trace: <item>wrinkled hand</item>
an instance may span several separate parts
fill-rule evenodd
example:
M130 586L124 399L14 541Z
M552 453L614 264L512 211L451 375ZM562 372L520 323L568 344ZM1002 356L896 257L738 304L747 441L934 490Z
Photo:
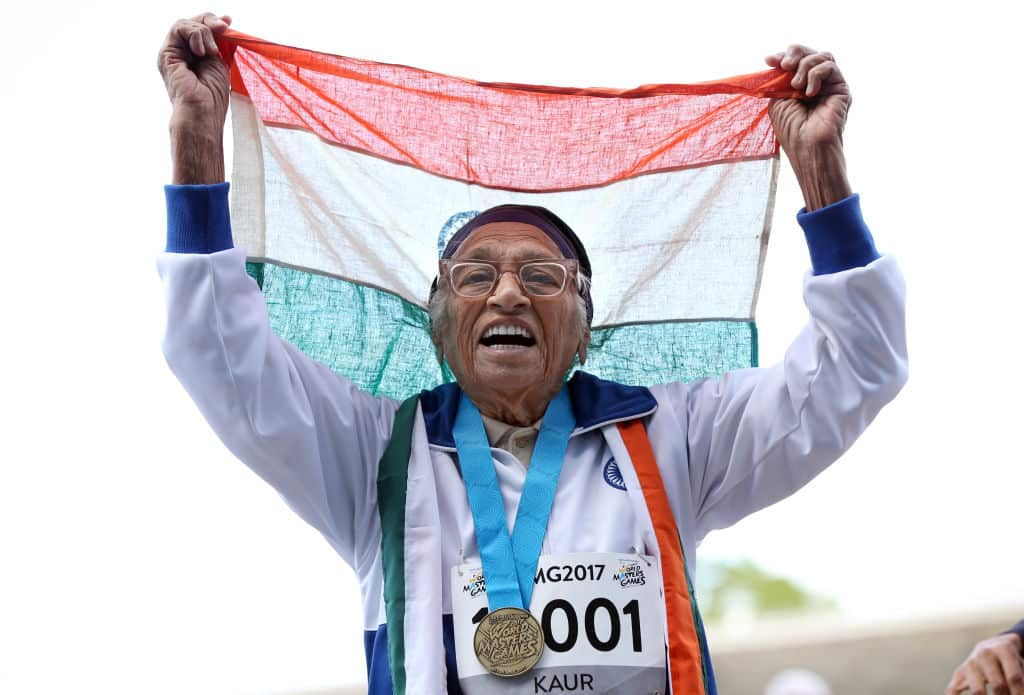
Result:
M189 19L181 19L173 24L158 54L158 68L163 79L177 119L184 124L196 127L223 127L228 107L229 81L228 70L221 60L214 36L222 33L229 27L231 20L228 16L220 17L208 12Z
M956 669L946 690L946 695L958 695L965 691L975 695L987 695L986 683L995 695L1024 695L1024 659L1021 655L1022 649L1021 638L1015 634L1004 634L981 642L976 645L967 659Z
M172 184L213 184L224 180L223 134L229 99L229 73L220 57L215 37L228 29L232 18L227 16L219 17L209 12L190 19L178 20L171 28L158 54L157 63L172 105L170 131L173 168Z
M843 146L843 132L851 101L850 91L831 54L814 50L802 45L792 45L785 51L766 57L767 65L793 73L790 86L806 95L806 99L774 99L769 106L769 114L776 134L793 167L804 196L807 210L812 211L852 195L846 174Z
M769 111L773 126L783 148L792 156L800 151L828 146L841 146L843 133L851 101L850 91L832 55L827 52L818 52L803 45L792 45L785 51L766 57L766 64L792 73L791 86L805 95L807 99L776 99L771 103Z

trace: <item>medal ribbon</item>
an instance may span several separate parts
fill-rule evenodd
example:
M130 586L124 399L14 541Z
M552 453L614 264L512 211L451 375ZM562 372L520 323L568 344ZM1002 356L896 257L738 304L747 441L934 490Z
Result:
M511 537L508 530L505 509L481 415L475 406L463 392L454 425L453 432L479 547L490 611L510 607L528 610L534 586L534 577L569 437L576 424L567 388L563 386L546 410L526 477Z

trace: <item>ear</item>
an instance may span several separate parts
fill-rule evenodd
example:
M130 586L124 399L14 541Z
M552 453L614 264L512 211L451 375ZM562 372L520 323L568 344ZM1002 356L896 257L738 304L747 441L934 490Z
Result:
M439 335L433 330L433 326L431 324L431 341L434 345L436 357L438 361L438 363L443 365L444 361L444 347Z

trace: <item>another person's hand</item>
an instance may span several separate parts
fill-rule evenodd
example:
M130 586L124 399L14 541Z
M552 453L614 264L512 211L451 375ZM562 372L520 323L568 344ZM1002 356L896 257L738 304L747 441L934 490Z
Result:
M177 184L216 183L224 180L223 149L223 131L229 101L229 76L227 68L220 57L214 37L227 30L231 21L230 17L205 13L189 19L179 20L173 24L158 54L157 64L172 105L170 129L174 167L173 182Z
M800 45L792 45L785 51L766 57L766 64L792 73L791 86L804 94L804 99L775 99L770 105L769 114L776 134L792 165L801 187L809 211L834 203L852 194L846 176L843 149L843 133L851 101L850 90L832 55Z
M1024 662L1021 638L1015 634L1004 634L982 641L976 645L969 656L955 671L950 682L945 691L946 695L958 695L965 691L975 695L987 695L986 685L991 687L991 692L997 695L1024 695Z

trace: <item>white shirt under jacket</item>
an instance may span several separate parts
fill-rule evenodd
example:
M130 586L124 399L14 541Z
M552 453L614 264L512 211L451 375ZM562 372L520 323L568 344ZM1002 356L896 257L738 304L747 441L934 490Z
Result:
M884 256L863 267L805 278L803 292L810 319L778 365L730 372L719 379L654 386L650 389L658 405L645 421L691 568L699 539L789 495L813 478L847 449L906 380L903 280L894 259ZM360 577L366 630L385 624L376 480L378 463L389 439L398 401L367 395L328 368L313 361L272 332L262 292L246 273L244 250L230 249L209 254L165 253L157 261L166 293L167 325L163 346L169 364L217 434L236 456L274 487L301 517L317 529ZM642 529L625 494L602 474L612 456L598 426L571 437L542 552L643 551ZM436 478L444 568L478 558L470 509L451 447L431 445L421 431L412 446L428 449ZM491 450L511 526L527 470L510 452ZM443 612L451 613L447 571L443 572Z

